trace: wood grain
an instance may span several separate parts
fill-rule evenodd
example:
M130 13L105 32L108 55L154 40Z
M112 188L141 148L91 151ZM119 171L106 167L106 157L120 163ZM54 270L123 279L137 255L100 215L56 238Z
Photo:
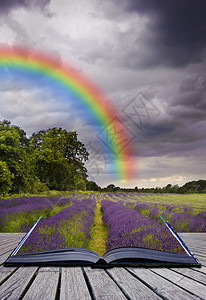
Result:
M64 267L63 269L62 267L61 287L60 296L60 300L70 300L77 299L77 294L79 298L80 299L91 300L91 297L84 277L83 274L81 267L67 267L69 268Z
M201 283L206 284L206 274L202 273L203 272L199 272L195 269L183 268L172 268L172 270L180 274L188 277Z
M184 276L178 273L168 269L164 268L159 268L152 271L156 273L167 279L178 286L202 298L202 299L206 299L206 286L190 278Z
M90 283L92 287L93 293L96 299L113 300L125 300L126 298L119 288L118 287L111 279L107 273L102 269L98 269L84 268L87 275Z
M55 267L49 267L45 268L41 268L38 273L35 279L27 292L23 298L25 300L32 300L36 299L41 300L54 300L56 295L58 283L59 275L59 268Z
M153 273L152 270L143 268L128 268L128 270L134 274L139 278L145 282L147 284L161 296L171 300L175 299L182 300L189 299L187 300L193 299L197 299L197 297L193 296L187 292L182 289L182 288L175 285L169 281L167 279L163 278L157 274Z
M118 284L131 299L140 299L138 300L147 299L162 299L158 296L150 289L144 284L136 278L129 273L129 272L122 268L115 268L107 271Z
M6 282L4 282L0 288L0 298L1 300L6 299L19 299L20 297L23 293L30 281L37 269L36 267L32 267L26 268L28 267L21 267L23 268L19 268L11 277L10 276Z
M15 269L18 269L15 267L8 267L0 266L0 284L9 276L10 276Z

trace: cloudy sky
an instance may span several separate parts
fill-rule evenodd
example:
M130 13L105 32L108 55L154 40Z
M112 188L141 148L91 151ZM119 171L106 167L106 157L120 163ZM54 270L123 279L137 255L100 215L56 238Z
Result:
M98 133L94 132L82 117L82 113L73 113L68 100L67 105L60 96L37 86L29 87L12 80L11 76L0 80L0 119L7 119L27 132L28 136L41 129L51 127L62 127L68 130L77 130L79 139L86 144L91 157L87 165L89 177L103 187L111 183L122 186L161 187L169 183L182 185L187 181L206 179L205 161L206 157L206 80L205 76L206 58L206 0L109 0L0 0L0 45L21 46L48 53L65 63L71 64L87 77L105 93L118 112L131 139L135 169L134 179L129 182L117 180L114 173L110 171L111 163L106 156L105 147L101 143Z

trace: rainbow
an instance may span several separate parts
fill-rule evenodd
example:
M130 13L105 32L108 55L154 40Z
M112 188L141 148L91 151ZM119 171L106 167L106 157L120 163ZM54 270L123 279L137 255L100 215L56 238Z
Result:
M128 180L132 178L133 172L132 153L131 146L128 135L124 127L120 121L118 114L108 100L99 89L95 86L86 78L71 66L67 64L60 62L52 56L29 49L17 47L8 47L2 46L0 49L0 71L7 69L9 69L10 74L18 75L18 79L23 74L34 81L39 77L43 78L50 83L51 89L54 83L57 89L66 91L69 96L68 101L71 97L85 110L86 110L94 121L101 129L103 133L108 127L114 128L113 137L109 140L104 139L110 152L110 156L114 170L114 172L119 180Z

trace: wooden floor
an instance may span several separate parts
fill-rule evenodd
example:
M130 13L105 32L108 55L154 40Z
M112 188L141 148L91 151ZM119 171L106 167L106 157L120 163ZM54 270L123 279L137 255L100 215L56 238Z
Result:
M107 299L111 300L116 299L170 299L174 300L189 299L206 299L206 233L183 233L181 236L190 249L202 264L202 268L154 268L150 269L142 268L115 268L106 270L76 267L74 268L65 267L61 268L55 267L21 267L17 268L0 266L0 299L32 299L43 300L84 299ZM23 236L21 233L0 233L0 264L2 264Z

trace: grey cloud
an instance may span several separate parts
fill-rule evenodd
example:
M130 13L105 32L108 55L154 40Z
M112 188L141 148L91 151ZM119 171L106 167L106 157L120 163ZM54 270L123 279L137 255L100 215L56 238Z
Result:
M206 118L204 106L205 104L205 99L204 95L205 91L204 86L204 80L197 76L193 78L185 79L179 84L179 88L173 92L172 99L166 100L167 105L163 107L165 110L158 109L158 102L155 101L158 97L158 93L154 93L154 97L150 95L150 99L151 103L148 104L145 102L149 111L141 105L140 101L136 103L137 105L137 117L128 110L123 111L124 124L128 127L135 137L133 144L136 153L142 157L166 155L175 156L184 155L184 153L196 151L199 148L204 153L206 142L205 134ZM133 98L131 94L128 99L124 98L127 103ZM119 102L123 107L123 101L120 97ZM164 99L159 99L159 106ZM161 88L159 92L159 97L161 97ZM133 105L131 108L135 114ZM194 85L190 85L192 81ZM161 87L164 91L165 87ZM126 111L127 115L124 114Z
M154 1L152 0L129 0L121 2L125 11L132 13L137 13L148 18L146 29L140 40L137 40L137 46L142 43L144 44L144 49L148 48L148 52L142 56L142 63L151 65L165 65L175 67L181 67L193 62L197 63L203 61L205 52L206 42L206 17L205 19L206 4L205 0L189 0L181 0L183 1L175 0ZM118 6L119 1L113 0ZM138 60L135 66L138 66L140 62Z
M183 119L187 124L188 120L190 124L194 123L199 122L206 119L206 80L201 76L195 74L188 78L184 79L180 85L178 93L174 97L172 103L168 107L168 112L176 118Z
M18 7L33 8L35 7L43 9L52 1L50 0L1 0L0 3L0 14L6 14L10 12L10 10L11 10Z

